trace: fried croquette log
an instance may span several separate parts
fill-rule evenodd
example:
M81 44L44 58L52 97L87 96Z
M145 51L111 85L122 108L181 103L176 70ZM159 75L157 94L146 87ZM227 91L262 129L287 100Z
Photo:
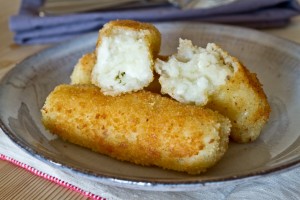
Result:
M103 95L99 89L92 85L62 85L57 87L47 98L45 104L42 109L42 120L44 125L51 132L70 142L93 150L120 160L127 161L137 164L147 166L153 165L168 169L185 172L192 174L197 174L203 172L208 168L214 165L224 154L228 146L229 135L231 123L227 118L211 110L195 106L182 104L171 99L160 95L145 91L141 91L122 95L118 97L114 97Z
M182 103L189 103L206 106L221 113L229 118L232 123L232 130L230 136L234 141L242 143L253 141L259 136L262 129L269 117L270 109L266 96L255 74L250 73L237 59L233 57L213 43L209 43L206 48L194 46L190 40L181 40L178 49L178 53L169 57L168 61L157 60L155 68L160 75L159 81L162 87L162 93L166 93Z
M90 53L88 53L82 56L78 61L74 68L72 73L70 77L71 79L71 84L91 84L91 73L94 66L96 62L96 57L94 52Z
M96 47L96 56L97 58L96 63L92 71L92 83L101 88L101 91L106 95L116 96L121 94L140 90L149 85L153 79L153 73L154 63L160 49L161 39L160 32L151 24L128 20L118 20L107 23L100 31L98 41Z
M232 130L230 136L234 141L241 143L247 143L256 140L259 136L264 126L268 121L271 109L266 96L263 90L262 86L254 73L250 73L249 70L240 63L234 58L234 59L237 64L238 68L233 77L228 80L226 84L221 86L213 93L209 102L206 107L217 111L230 119L232 123Z

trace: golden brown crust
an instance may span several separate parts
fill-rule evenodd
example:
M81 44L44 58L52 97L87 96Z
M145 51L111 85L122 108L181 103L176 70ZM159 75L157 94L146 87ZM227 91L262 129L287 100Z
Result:
M220 87L211 97L207 107L217 111L226 116L231 120L233 125L231 134L231 138L235 141L241 143L245 143L253 141L259 136L263 127L266 123L268 121L271 110L266 96L260 83L255 74L252 73L238 61L239 60L231 56L219 47L217 50L223 54L223 57L231 57L233 63L235 63L235 74L225 85ZM87 77L88 72L90 76L92 66L88 63L95 63L95 57L92 53L91 55L87 55L80 59L82 74ZM145 90L157 93L160 93L160 85L158 81L159 76L155 73L154 80ZM72 83L81 84L87 84L91 82L89 77L89 81L77 80L74 77ZM169 56L157 56L162 59L167 60ZM82 78L79 75L77 79ZM246 117L245 113L248 113Z
M106 96L101 93L99 89L91 85L62 85L57 87L48 97L44 106L41 110L45 127L62 138L68 141L121 160L129 161L141 165L154 165L169 169L187 172L193 174L202 172L216 163L223 155L227 149L230 126L229 120L221 115L213 111L199 107L190 105L184 105L165 97L150 92L142 91L135 93L127 94L116 97Z
M256 74L250 73L248 69L241 64L238 59L231 57L235 68L235 72L233 76L228 80L226 84L222 86L212 95L211 99L208 104L207 107L211 109L216 110L222 114L230 119L232 123L232 130L230 136L234 141L241 143L245 143L253 141L259 136L263 127L266 123L268 121L271 109L266 96L264 92L261 84L257 78ZM225 57L230 55L228 53L220 49Z
M97 47L102 44L101 43L102 37L106 36L110 36L113 32L114 30L118 29L126 31L130 30L133 31L144 31L145 35L145 38L148 44L150 52L152 56L152 59L155 59L159 53L160 49L161 41L161 35L158 29L153 25L149 23L145 23L132 20L113 20L115 21L111 21L104 25L104 27L99 31L99 35L98 40L96 45Z
M92 70L96 62L96 56L94 52L90 53L88 53L82 56L78 61L74 68L72 73L70 77L71 79L71 84L91 84L91 76Z
M232 70L233 74L229 79L225 84L216 88L208 99L208 103L206 107L219 112L230 119L232 123L232 130L230 136L234 141L241 143L245 143L253 141L259 136L263 127L268 121L271 109L261 84L255 74L251 73L246 67L241 64L237 58L231 56L225 51L215 44L210 45L211 50L220 54L224 63ZM162 57L164 61L169 59L166 57Z

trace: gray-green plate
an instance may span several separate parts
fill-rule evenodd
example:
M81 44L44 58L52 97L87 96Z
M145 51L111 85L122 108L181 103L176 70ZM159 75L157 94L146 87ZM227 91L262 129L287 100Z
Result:
M184 22L180 23L166 23L157 25L162 34L162 54L175 53L179 37L189 39L199 46L204 46L209 42L215 42L231 54L237 57L253 72L257 73L270 102L272 110L270 119L258 140L250 144L242 144L230 143L229 150L219 163L205 173L198 175L189 175L161 169L154 167L145 167L115 160L88 150L55 138L45 130L41 122L40 110L47 96L54 87L62 83L70 83L69 77L76 62L84 53L93 51L97 37L97 33L86 35L45 50L21 62L6 75L1 82L0 89L0 113L1 127L11 140L33 156L51 165L66 171L71 171L77 174L101 183L135 189L172 191L197 190L208 187L217 187L229 183L243 181L253 178L262 178L269 174L298 167L300 162L300 46L291 42L253 30L228 26Z

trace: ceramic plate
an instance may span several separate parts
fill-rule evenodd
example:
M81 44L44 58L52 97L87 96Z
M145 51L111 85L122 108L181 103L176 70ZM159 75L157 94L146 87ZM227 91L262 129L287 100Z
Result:
M162 54L168 54L176 51L179 37L190 39L199 46L205 46L207 42L214 42L238 58L253 72L257 73L258 77L262 83L272 108L271 117L258 140L250 144L241 144L231 143L228 151L221 161L206 173L199 175L189 175L153 167L142 167L125 162L121 162L55 138L45 130L41 122L40 108L42 107L46 97L54 87L62 83L69 83L73 66L84 53L93 51L97 37L97 33L84 36L43 51L25 60L19 64L4 77L1 83L0 94L0 104L1 126L10 139L33 156L47 163L63 170L74 172L89 179L106 184L129 188L149 190L198 190L207 186L219 186L237 181L243 181L252 178L260 178L273 173L299 166L300 160L300 60L300 46L288 41L256 31L247 29L227 26L192 23L166 23L157 25L162 34Z

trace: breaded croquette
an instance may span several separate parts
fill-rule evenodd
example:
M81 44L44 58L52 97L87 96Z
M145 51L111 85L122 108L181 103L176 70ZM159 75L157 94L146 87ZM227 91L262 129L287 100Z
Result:
M169 98L160 95L145 91L141 91L114 97L105 95L96 87L92 85L59 85L47 98L45 104L42 109L42 120L45 127L65 140L90 149L97 152L125 161L146 166L158 166L163 168L195 174L203 172L208 168L214 165L224 154L228 146L229 135L231 123L227 118L211 110L197 106L182 104Z
M116 96L121 94L140 90L149 85L153 79L153 73L154 63L160 49L161 39L160 32L151 24L128 20L118 20L107 23L100 31L98 41L96 47L96 55L97 59L94 67L92 71L92 83L101 88L101 91L106 95Z
M267 121L269 117L270 109L266 96L255 74L250 73L237 59L231 56L213 43L209 43L206 48L194 46L190 40L181 40L178 49L178 53L171 56L168 61L164 61L157 59L155 67L156 72L160 75L159 81L162 88L162 93L166 93L177 100L184 103L189 103L208 107L221 113L229 118L232 123L232 131L230 135L234 141L242 143L253 141L258 137L264 125Z
M91 73L96 61L96 58L94 53L87 53L80 58L74 67L74 68L70 77L71 79L71 84L91 84ZM154 78L152 82L146 87L143 89L156 93L160 93L161 88L158 79L158 74L154 73ZM157 56L162 59L167 59L163 56Z
M96 57L93 51L92 53L88 53L82 56L78 61L74 68L72 73L70 77L71 79L71 84L91 84L91 73L94 66L96 62Z
M241 143L245 143L253 141L257 139L268 120L270 115L271 109L266 96L256 74L249 72L249 70L240 63L236 58L232 58L234 63L236 63L237 69L233 76L227 81L225 85L220 86L212 95L210 100L206 107L217 111L230 119L232 123L232 130L230 136L234 141ZM226 56L227 53L222 51L221 49L216 49Z

